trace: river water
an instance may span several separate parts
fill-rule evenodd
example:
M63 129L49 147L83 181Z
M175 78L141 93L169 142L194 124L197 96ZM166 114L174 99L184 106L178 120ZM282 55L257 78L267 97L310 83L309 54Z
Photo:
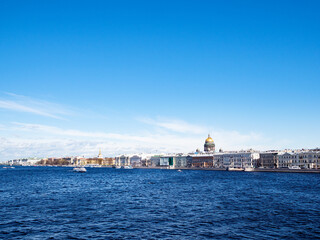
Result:
M87 173L74 173L71 168L61 167L17 167L13 169L0 169L0 239L245 239L311 239L320 238L320 174L243 172L185 170L181 172L173 170L88 168Z

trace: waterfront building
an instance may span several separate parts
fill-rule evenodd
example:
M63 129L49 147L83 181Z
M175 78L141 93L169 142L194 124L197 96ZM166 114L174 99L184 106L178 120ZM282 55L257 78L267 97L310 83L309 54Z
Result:
M86 158L85 161L84 159L85 165L105 165L105 162L103 158L100 158L96 157L94 158Z
M215 145L214 141L211 137L209 133L208 136L205 141L204 146L204 152L201 152L198 148L195 153L185 156L184 161L184 165L189 167L202 168L210 168L214 167L214 159Z
M147 158L147 166L150 167L155 167L160 166L160 161L161 155L153 155L155 156L151 156L148 160Z
M307 151L294 154L296 155L296 158L292 161L292 166L297 166L301 168L308 169L319 169L320 167L320 151L315 151L309 150L311 151Z
M41 160L37 158L24 158L22 159L18 159L10 160L7 162L9 166L10 165L27 166L33 166L39 164Z
M171 168L182 168L187 167L188 157L188 155L178 154L174 155L168 155L162 156L160 157L159 166L165 166Z
M129 166L130 164L130 159L128 155L119 155L121 156L117 156L115 159L115 165L118 166Z
M278 154L278 164L279 168L286 168L291 167L293 162L296 162L296 154L287 152L282 152Z
M298 167L304 169L320 169L320 153L319 149L309 150L301 149L303 150L286 150L286 152L279 152L277 155L278 168L283 168Z
M86 165L87 164L86 159L87 158L81 157L75 157L73 160L73 164L78 166L81 165Z
M216 153L214 154L214 158L213 167L216 168L226 168L224 167L224 163L223 159L224 155L222 154L225 154L221 151L218 152L220 153Z
M199 153L201 154L195 154L191 156L192 158L192 162L191 166L193 167L202 168L212 168L214 165L214 155L212 154L203 154Z
M85 165L105 165L105 161L101 153L101 149L99 149L99 153L97 157L91 158L89 158L85 159Z
M188 154L186 158L186 167L192 167L192 154Z
M188 160L188 156L186 155L181 155L183 154L179 155L178 155L174 157L174 165L173 163L174 168L183 168L187 167Z
M96 157L94 158L88 158L84 159L85 164L83 165L105 165L105 162L103 158L100 158Z
M148 164L147 160L148 162L147 158L143 158L141 161L141 166L143 167L147 167L148 165Z
M221 152L214 154L214 159L213 163L214 167L219 168L225 168L230 167L239 168L252 167L256 167L259 157L259 153L251 150L250 151L232 152Z
M159 160L159 166L163 167L164 166L169 166L169 162L171 162L172 164L173 160L169 158L171 157L169 156L161 156Z
M114 166L115 164L115 158L105 158L104 161L105 161L105 165L108 166Z
M278 168L278 152L274 151L272 152L264 152L260 153L260 158L259 158L257 163L257 167L270 168Z
M138 155L133 155L129 157L130 165L134 167L140 167L141 165L141 163L142 157Z
M145 167L152 166L154 164L156 164L157 160L154 160L154 163L152 163L151 158L155 155L149 154L140 154L141 158L141 166Z
M205 141L204 148L204 152L209 153L214 153L215 151L215 144L213 140L210 136L210 134L208 134L208 138Z
M115 159L115 165L118 166L127 166L131 165L132 167L151 166L153 165L150 160L150 156L147 154L139 153L141 154L130 154L117 156Z
M40 159L42 160L38 163L41 165L50 165L54 166L67 165L71 165L73 161L73 158L71 157L63 157L57 158L51 157L53 158L46 158Z

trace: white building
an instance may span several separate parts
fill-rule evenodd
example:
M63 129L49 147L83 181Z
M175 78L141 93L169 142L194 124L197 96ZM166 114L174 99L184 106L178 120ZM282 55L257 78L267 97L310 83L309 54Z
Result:
M161 156L160 158L159 165L162 166L166 166L172 168L180 168L187 167L187 161L188 155L178 154L174 155L169 155Z
M290 153L286 152L278 155L279 167L280 168L286 168L296 166L305 169L320 169L320 151L317 151L309 150L307 151L292 152Z
M141 165L142 160L142 156L138 155L133 155L129 157L130 166L131 165L134 167L140 167Z
M257 162L260 156L258 152L246 151L248 152L229 152L215 153L214 156L214 167L219 168L224 168L231 167L238 168L251 167L255 167L257 166Z
M305 152L297 153L296 156L295 162L293 162L293 165L299 166L300 168L311 169L320 169L320 151L307 151Z
M118 166L128 166L130 165L134 167L138 167L142 166L142 162L149 158L147 154L128 154L126 155L120 155L115 158L115 165Z
M281 168L289 168L287 167L292 166L292 162L294 162L296 157L297 156L292 153L286 152L282 152L278 154L278 167Z
M40 159L34 158L25 158L23 159L18 159L10 160L8 161L8 165L12 165L27 166L33 166L39 163Z
M115 159L115 165L118 166L129 166L130 164L130 157L127 155L119 155L121 156L117 156Z

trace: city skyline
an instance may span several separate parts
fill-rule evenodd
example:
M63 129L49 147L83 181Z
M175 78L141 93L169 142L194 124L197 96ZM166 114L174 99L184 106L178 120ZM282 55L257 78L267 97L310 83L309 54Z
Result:
M319 5L318 1L300 2L282 1L267 5L262 2L249 1L245 3L231 1L232 5L216 1L162 3L151 3L146 1L113 3L77 1L47 3L36 1L32 4L18 1L2 3L0 10L0 105L0 161L23 157L40 156L95 155L100 147L105 156L123 153L189 152L202 147L206 137L209 132L216 143L216 149L237 150L252 148L256 150L314 148L319 147L318 107L319 103L320 52Z

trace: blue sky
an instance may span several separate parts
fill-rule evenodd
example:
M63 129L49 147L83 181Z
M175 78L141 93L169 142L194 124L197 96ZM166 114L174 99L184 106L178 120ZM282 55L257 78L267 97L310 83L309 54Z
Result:
M261 150L272 149L320 147L319 137L320 37L319 1L1 1L0 9L0 160L26 156L96 155L100 147L106 156L129 152L189 152L202 147L206 135L210 132L219 148L230 150L253 148Z

